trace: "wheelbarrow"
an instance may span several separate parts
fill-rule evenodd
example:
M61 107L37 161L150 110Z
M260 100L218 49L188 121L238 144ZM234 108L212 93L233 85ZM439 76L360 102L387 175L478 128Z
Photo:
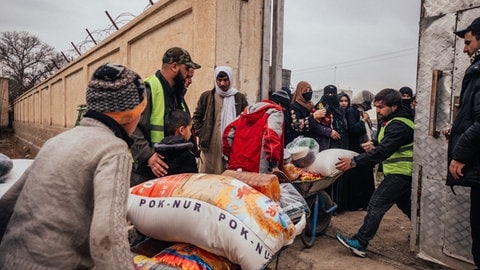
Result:
M331 175L322 177L322 178L311 180L301 180L299 179L291 181L288 178L283 172L276 172L277 176L281 182L291 183L300 193L307 203L311 211L311 214L308 219L304 230L302 233L302 241L305 247L309 248L313 246L316 237L324 234L329 226L334 212L337 208L337 205L324 190L328 188L332 184L341 176L343 172L336 169Z

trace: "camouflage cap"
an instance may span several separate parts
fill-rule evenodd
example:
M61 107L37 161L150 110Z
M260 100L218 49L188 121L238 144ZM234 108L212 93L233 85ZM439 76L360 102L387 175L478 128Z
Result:
M198 64L192 61L192 60L189 53L185 49L178 47L172 47L166 51L162 59L163 63L170 63L168 64L175 62L179 64L184 64L191 68L198 69L202 66Z

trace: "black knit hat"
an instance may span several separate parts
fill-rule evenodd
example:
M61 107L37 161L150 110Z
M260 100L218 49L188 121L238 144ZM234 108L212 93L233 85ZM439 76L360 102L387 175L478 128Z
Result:
M286 91L282 89L281 89L272 93L270 97L270 100L281 105L283 108L288 109L290 105L291 101L290 97Z
M86 97L87 109L99 112L118 112L131 110L137 106L144 98L145 86L139 75L133 71L121 65L113 64L106 64L99 67L93 74L88 86L86 93Z

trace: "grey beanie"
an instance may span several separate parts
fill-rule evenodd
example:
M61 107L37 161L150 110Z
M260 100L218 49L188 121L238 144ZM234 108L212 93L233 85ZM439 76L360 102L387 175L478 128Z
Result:
M144 96L145 86L139 75L133 71L121 65L113 64L106 64L99 67L93 74L88 86L86 93L87 110L94 110L98 112L114 112L127 111L133 109L142 101Z
M272 93L270 97L270 100L275 102L276 103L280 104L283 108L288 109L290 105L291 101L290 97L286 91L282 89L280 90L278 90Z

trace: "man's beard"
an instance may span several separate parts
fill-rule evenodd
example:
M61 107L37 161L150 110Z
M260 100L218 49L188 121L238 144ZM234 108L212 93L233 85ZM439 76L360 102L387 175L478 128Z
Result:
M179 89L184 87L185 83L185 79L182 75L180 71L179 71L174 78L174 84L175 88L179 88Z
M186 92L185 84L185 80L180 72L178 72L174 78L174 84L173 88L175 89L175 93L174 91L177 100L180 106Z

